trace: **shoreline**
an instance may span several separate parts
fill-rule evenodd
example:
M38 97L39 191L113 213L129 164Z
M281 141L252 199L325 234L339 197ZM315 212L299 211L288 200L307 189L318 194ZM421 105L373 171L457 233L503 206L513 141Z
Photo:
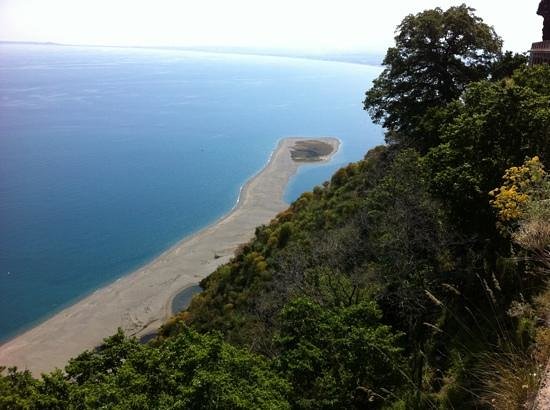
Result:
M305 165L313 166L328 163L339 153L343 143L339 138L331 137L308 138L300 137L282 137L276 143L276 148L272 150L266 162L261 169L253 175L240 187L236 202L229 212L205 227L178 242L174 247L178 246L188 239L191 239L194 235L198 235L205 230L222 222L233 214L241 204L243 197L249 194L248 191L249 186L269 167L277 153L285 148L288 148L289 154L293 143L302 140L324 140L330 143L333 147L333 151L328 155L322 157L317 161L308 162L292 161L296 168L289 174L282 191L277 199L284 203L286 209L290 204L286 203L284 199L284 194L291 178L296 175L298 169ZM165 315L165 319L167 319L175 314L172 310L172 305L174 300L180 293L193 286L198 285L198 282L188 284L170 296L166 304ZM218 266L222 265L227 262L222 262ZM230 256L233 256L234 250ZM275 214L270 220L277 215ZM219 257L218 260L224 257ZM158 331L158 328L153 331Z
M265 165L241 187L236 203L228 213L202 229L182 239L149 262L103 287L96 290L33 327L6 341L0 347L0 366L18 366L21 370L28 369L35 375L64 367L68 360L87 349L93 349L120 327L130 336L140 337L156 331L164 321L172 315L171 309L174 298L185 289L194 285L214 271L218 266L228 262L232 257L236 248L253 237L256 226L266 224L288 206L283 197L290 179L304 163L293 161L290 156L290 148L299 140L322 140L331 144L334 150L328 157L309 164L321 164L330 161L339 150L340 140L333 138L304 138L292 137L280 139Z

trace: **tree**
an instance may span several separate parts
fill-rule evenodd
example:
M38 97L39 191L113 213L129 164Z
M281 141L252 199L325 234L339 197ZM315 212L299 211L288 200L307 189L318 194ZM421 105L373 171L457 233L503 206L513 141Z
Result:
M489 206L489 192L499 184L502 175L506 169L523 162L526 156L539 156L542 163L547 166L550 159L550 88L547 84L550 77L550 67L532 67L517 71L510 79L498 82L481 81L470 85L460 100L453 103L454 118L442 127L442 144L430 150L425 159L429 168L432 191L448 205L458 226L479 232L493 231L494 223L493 214Z
M515 71L519 69L524 68L527 66L529 60L526 53L521 54L517 53L512 53L511 51L507 51L507 52L500 56L497 61L494 62L491 68L490 77L491 75L491 80L496 81L507 78L512 76Z
M395 46L388 50L383 63L386 68L374 82L373 87L367 92L364 107L370 114L374 121L384 126L387 130L386 138L388 142L396 142L415 147L423 151L437 143L437 133L427 131L423 123L438 108L444 106L459 97L469 83L487 78L493 63L500 54L502 42L492 28L484 23L481 18L474 15L474 9L463 5L445 10L438 8L407 16L398 27Z
M38 382L34 379L29 371L18 372L16 368L9 368L6 375L2 375L6 367L0 367L0 409L31 409L36 408L33 404L35 403L37 396L37 390Z
M403 361L400 348L396 347L400 334L393 332L390 327L380 323L382 315L375 302L364 302L347 307L325 308L307 298L299 298L286 305L280 315L281 325L276 342L281 352L278 361L280 370L290 382L293 390L291 399L295 409L328 409L381 408L386 398L391 403L403 380L398 370Z
M371 268L381 287L377 293L376 299L388 319L399 329L407 332L410 343L415 343L423 337L421 327L422 322L426 320L432 306L428 302L423 289L435 287L441 276L448 277L453 268L449 260L449 243L457 240L446 228L448 224L441 206L428 192L427 171L417 152L411 149L401 151L395 158L382 180L367 194L364 210L365 231L369 233L365 241L372 247Z
M269 361L246 350L234 347L225 342L219 334L201 335L188 328L182 328L180 333L157 347L139 344L135 339L128 339L120 332L106 340L100 349L87 352L72 360L65 373L58 370L37 380L28 371L20 372L13 368L4 376L0 366L0 409L92 409L103 408L126 409L260 409L284 410L291 408L286 398L291 386L271 369Z

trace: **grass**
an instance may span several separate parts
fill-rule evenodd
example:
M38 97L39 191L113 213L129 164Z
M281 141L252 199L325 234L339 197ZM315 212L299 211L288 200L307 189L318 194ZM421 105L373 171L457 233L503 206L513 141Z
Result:
M539 387L544 369L532 356L519 352L502 354L486 354L481 357L482 368L479 371L478 375L483 381L483 386L481 390L480 398L481 403L491 408L502 410L510 410L527 409L531 408Z

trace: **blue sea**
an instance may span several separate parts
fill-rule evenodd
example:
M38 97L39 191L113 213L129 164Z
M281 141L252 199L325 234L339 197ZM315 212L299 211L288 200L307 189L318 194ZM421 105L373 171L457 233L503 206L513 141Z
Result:
M285 195L288 202L327 179L339 167L362 158L367 150L383 141L381 129L373 124L362 108L364 93L381 68L355 64L275 57L251 56L165 50L0 44L0 340L6 340L98 288L143 265L186 236L215 221L233 207L243 183L262 168L280 138L287 136L338 136L344 143L331 165L306 165L292 180Z

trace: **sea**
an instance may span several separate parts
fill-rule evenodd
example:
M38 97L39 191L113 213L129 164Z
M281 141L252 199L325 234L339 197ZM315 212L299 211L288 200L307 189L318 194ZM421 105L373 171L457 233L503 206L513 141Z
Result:
M0 44L0 341L4 341L31 327L97 289L140 267L185 237L216 221L234 207L241 186L264 166L280 138L291 136L337 136L343 144L331 164L304 166L290 182L284 197L289 202L329 178L337 168L362 158L368 149L383 142L383 133L362 108L363 95L382 68L376 66L292 58L153 49L16 44Z

